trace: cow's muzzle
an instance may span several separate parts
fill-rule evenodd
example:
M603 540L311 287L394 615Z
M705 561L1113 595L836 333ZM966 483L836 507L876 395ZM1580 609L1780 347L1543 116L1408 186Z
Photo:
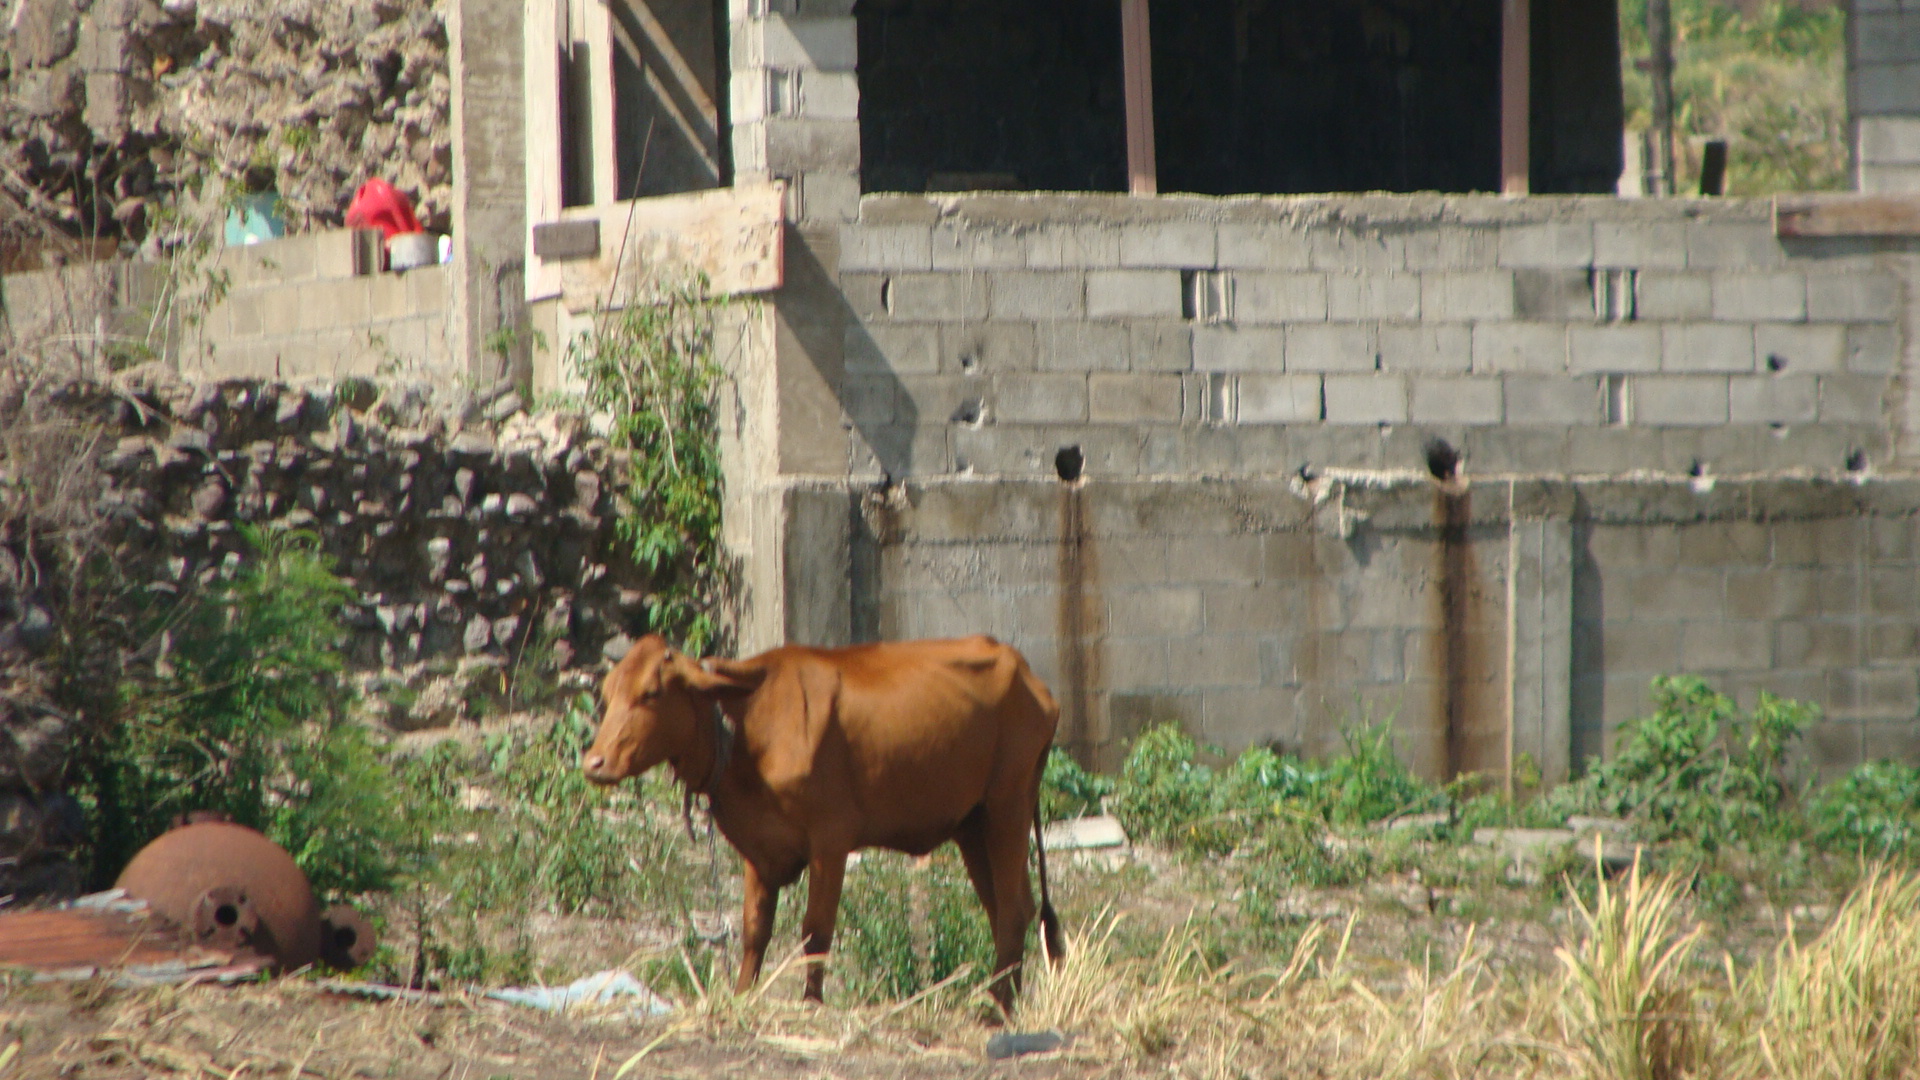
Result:
M589 782L604 786L616 783L622 778L610 767L604 754L590 752L583 758L582 769Z

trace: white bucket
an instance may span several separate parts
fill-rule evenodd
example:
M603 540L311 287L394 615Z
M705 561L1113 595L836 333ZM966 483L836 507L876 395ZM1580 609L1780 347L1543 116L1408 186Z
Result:
M401 271L422 266L435 265L438 261L438 240L433 234L425 232L397 234L387 240L388 268L393 271Z

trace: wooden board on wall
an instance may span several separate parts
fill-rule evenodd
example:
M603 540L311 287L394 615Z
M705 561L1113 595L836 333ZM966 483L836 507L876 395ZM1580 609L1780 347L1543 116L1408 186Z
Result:
M594 257L559 262L565 307L575 312L618 307L649 279L691 273L704 274L713 295L735 295L770 292L783 285L785 183L778 182L619 202L607 206L569 208L560 214L561 221L598 220L600 241Z
M1866 237L1873 236L1906 237L1920 236L1920 196L1878 195L1781 195L1775 199L1775 232L1780 237Z

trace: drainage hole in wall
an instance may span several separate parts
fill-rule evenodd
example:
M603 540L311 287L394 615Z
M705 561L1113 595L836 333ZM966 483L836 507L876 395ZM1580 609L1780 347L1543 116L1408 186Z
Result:
M1427 467L1431 475L1437 480L1447 481L1457 477L1461 458L1459 452L1444 439L1434 438L1427 443L1425 451Z
M1706 464L1698 459L1694 459L1690 464L1688 468L1688 476L1698 478L1704 476L1707 470Z
M1316 479L1318 475L1317 471L1311 463L1305 463L1297 470L1297 474L1302 481L1310 483Z
M1778 353L1770 353L1766 359L1767 370L1776 373L1786 370L1788 363L1788 358Z
M982 399L969 399L962 402L951 416L951 422L976 427L980 426L984 421L985 408Z
M963 354L960 358L960 366L963 374L975 374L979 366L978 358L972 354Z
M1084 456L1079 445L1069 445L1059 449L1055 457L1056 472L1061 480L1071 482L1080 479L1084 466Z
M1846 456L1845 465L1848 471L1855 472L1863 471L1867 464L1867 457L1864 451L1859 449L1854 449Z

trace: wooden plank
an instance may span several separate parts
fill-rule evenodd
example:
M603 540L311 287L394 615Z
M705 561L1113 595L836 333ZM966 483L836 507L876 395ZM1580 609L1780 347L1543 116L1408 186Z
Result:
M598 256L559 264L567 310L577 313L621 306L651 278L696 273L705 275L711 295L739 295L775 291L784 283L784 183L778 182L627 201L607 206L570 208L562 213L562 221L599 220L601 236Z
M1776 235L1783 237L1920 237L1920 195L1782 195L1775 198L1774 218Z
M1150 21L1148 0L1121 0L1121 10L1125 120L1130 193L1136 195L1157 194L1157 173L1152 90Z
M589 97L589 125L591 133L591 184L592 200L595 205L611 204L630 194L619 190L617 156L615 150L616 126L613 66L614 38L611 13L604 0L593 0L585 4L583 41L587 42L590 86Z
M1531 112L1530 89L1530 0L1503 0L1500 108L1501 112L1501 192L1511 197L1530 193L1530 126Z
M560 43L566 0L525 0L524 100L525 134L526 213L529 223L555 220L561 209L561 177L562 143ZM530 303L559 295L562 287L557 267L549 266L535 253L531 228L526 242L526 298Z

